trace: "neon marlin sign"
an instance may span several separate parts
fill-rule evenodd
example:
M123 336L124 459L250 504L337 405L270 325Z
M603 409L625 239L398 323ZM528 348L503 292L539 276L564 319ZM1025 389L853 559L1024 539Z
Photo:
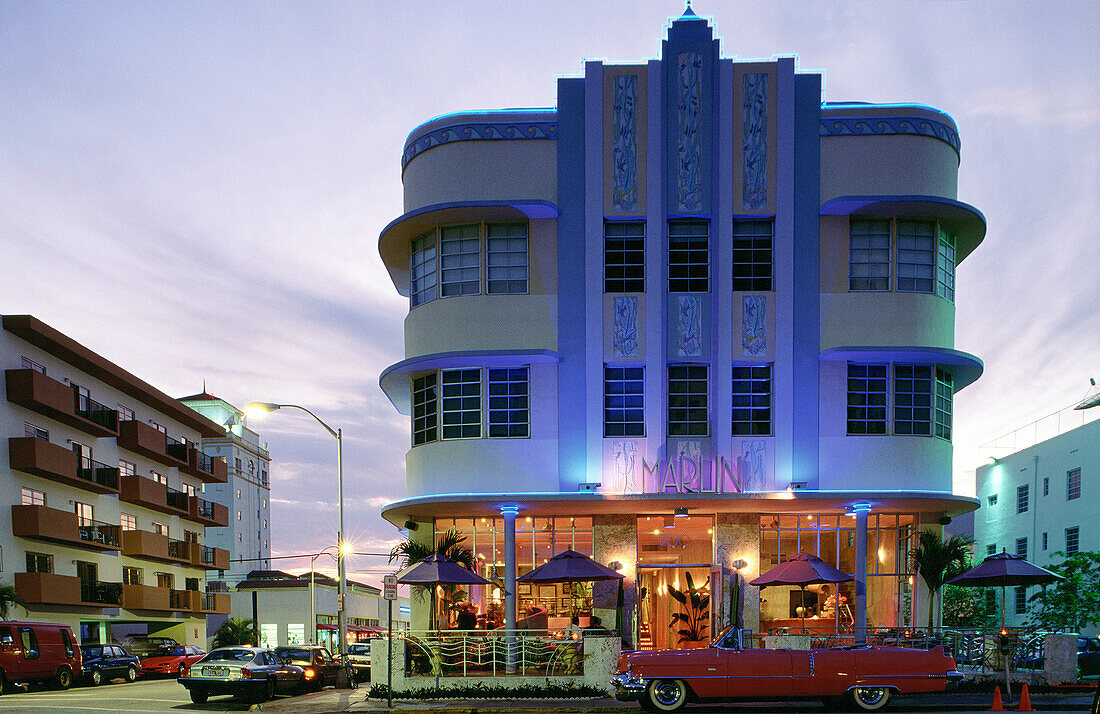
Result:
M732 465L723 456L716 461L696 458L686 455L670 458L658 458L652 466L643 457L641 461L642 493L740 493L746 491L746 484L742 477L742 458L738 456Z

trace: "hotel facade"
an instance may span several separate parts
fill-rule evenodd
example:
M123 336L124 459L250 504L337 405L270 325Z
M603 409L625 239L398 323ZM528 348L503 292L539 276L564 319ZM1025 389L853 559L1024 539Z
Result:
M984 217L956 196L961 141L951 116L923 104L824 103L821 74L797 71L794 58L744 61L722 57L710 23L688 10L670 25L659 58L632 65L586 61L582 76L559 79L556 108L457 112L430 120L411 131L402 153L404 212L382 231L378 249L397 290L411 301L405 325L405 358L382 372L380 385L411 425L406 498L382 508L385 518L425 542L452 528L465 535L485 574L500 586L475 597L482 609L502 608L509 624L534 605L549 610L551 624L566 625L577 600L606 624L615 622L617 590L607 585L568 594L563 586L525 587L512 579L570 547L625 575L623 637L637 647L676 646L667 626L678 606L669 591L705 583L712 595L712 632L731 622L760 632L799 625L801 615L828 629L905 626L919 613L920 581L909 574L906 554L918 532L978 507L976 500L952 494L952 399L982 373L981 360L955 348L955 268L985 237ZM857 578L834 592L752 588L745 583L799 551L813 553ZM427 627L426 606L413 599L412 628Z

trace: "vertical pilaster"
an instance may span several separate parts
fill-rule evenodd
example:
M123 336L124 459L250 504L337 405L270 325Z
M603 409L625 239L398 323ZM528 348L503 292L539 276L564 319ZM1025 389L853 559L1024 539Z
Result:
M504 581L505 585L505 621L507 661L506 666L508 671L515 671L515 634L517 618L516 605L516 556L515 523L518 508L514 506L505 506L500 509L504 521L505 571Z
M867 618L867 605L866 598L868 527L868 516L870 508L867 504L857 504L854 508L856 517L855 534L855 587L854 636L857 644L866 642Z

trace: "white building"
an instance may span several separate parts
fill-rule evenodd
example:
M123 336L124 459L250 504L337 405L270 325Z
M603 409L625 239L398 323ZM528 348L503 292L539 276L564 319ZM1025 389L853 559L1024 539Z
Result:
M976 493L981 502L980 510L974 516L975 560L1002 551L1025 556L1032 563L1045 567L1062 559L1056 552L1100 551L1100 436L1100 419L1012 453L996 457L994 462L979 467L976 471ZM1006 623L1010 626L1023 624L1026 619L1027 600L1038 588L1010 588L1006 596Z

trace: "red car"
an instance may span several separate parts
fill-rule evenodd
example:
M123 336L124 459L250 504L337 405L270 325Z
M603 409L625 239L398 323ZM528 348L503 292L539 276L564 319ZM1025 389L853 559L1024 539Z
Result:
M194 646L184 645L167 645L156 650L141 661L141 672L142 676L167 675L175 677L184 676L192 664L203 657L206 653L202 650Z
M676 712L689 703L742 699L750 700L811 698L821 700L829 707L850 703L863 710L874 711L885 707L893 694L901 694L945 691L949 683L963 678L952 658L945 655L942 646L928 651L890 647L842 647L807 650L746 649L741 644L742 631L731 627L722 632L708 648L661 651L638 651L622 655L611 680L620 701L639 701L644 709Z

